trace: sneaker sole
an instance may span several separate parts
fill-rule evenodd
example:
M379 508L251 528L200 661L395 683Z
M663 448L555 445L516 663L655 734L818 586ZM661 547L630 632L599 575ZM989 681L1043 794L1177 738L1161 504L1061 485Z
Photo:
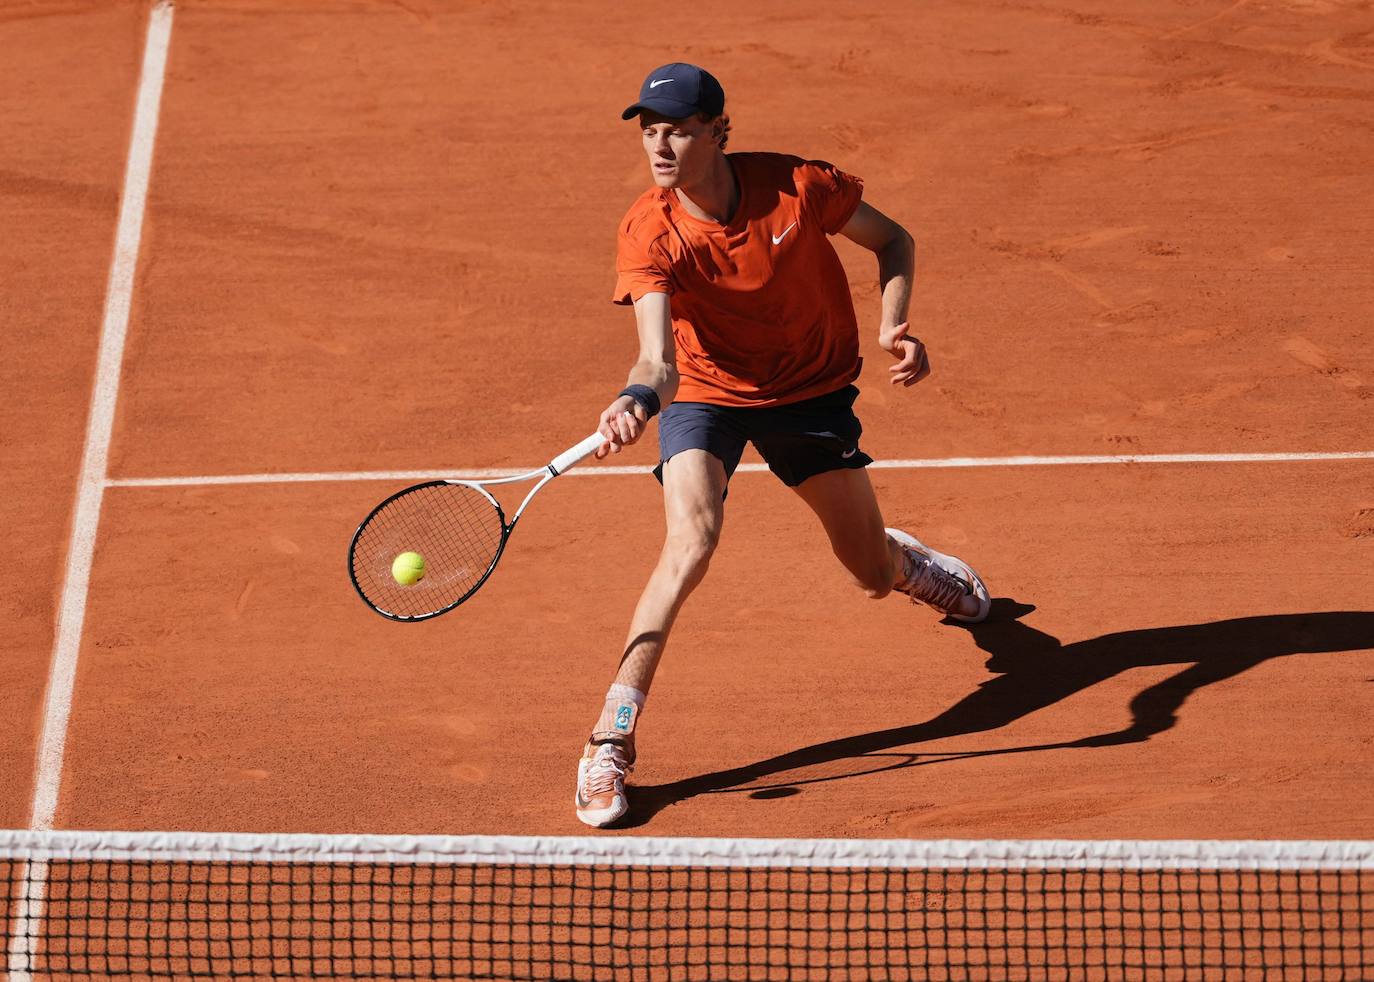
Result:
M583 810L580 800L575 799L576 815L579 820L590 827L603 828L611 825L623 818L628 811L628 804L623 797L617 796L618 807L613 807L609 809Z
M957 557L942 553L923 544L915 536L901 530L888 528L886 532L897 541L921 550L930 556L942 567L966 577L974 586L974 594L979 602L979 612L974 615L962 615L945 611L945 616L964 623L978 623L983 621L989 616L991 604L990 593L980 576L966 563Z

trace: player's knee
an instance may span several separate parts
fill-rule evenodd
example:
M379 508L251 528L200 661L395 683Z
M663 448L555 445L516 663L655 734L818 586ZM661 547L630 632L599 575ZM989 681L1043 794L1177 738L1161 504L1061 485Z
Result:
M885 567L881 569L866 570L861 574L854 574L854 582L867 598L874 600L881 600L892 592L893 586L889 570Z
M718 533L704 527L670 533L665 543L663 561L675 579L686 582L697 582L704 576L718 541Z
M860 587L864 592L868 599L877 600L883 599L891 593L893 588L892 584L876 585L872 583L860 583Z
M870 599L877 600L885 597L893 590L894 578L888 553L860 555L854 550L832 541L835 554L849 573L855 586Z

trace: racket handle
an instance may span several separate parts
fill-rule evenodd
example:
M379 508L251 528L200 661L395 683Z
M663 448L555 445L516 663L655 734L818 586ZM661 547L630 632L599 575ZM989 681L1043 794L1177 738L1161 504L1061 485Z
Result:
M565 451L553 459L548 466L555 475L559 474L571 468L608 442L600 433L594 433L573 447Z

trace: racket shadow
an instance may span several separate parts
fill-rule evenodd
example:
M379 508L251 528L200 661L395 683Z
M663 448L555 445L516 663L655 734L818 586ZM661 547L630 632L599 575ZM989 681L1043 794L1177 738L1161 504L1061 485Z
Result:
M1149 628L1115 633L1067 644L1019 621L1035 607L999 597L988 620L975 626L944 622L968 630L978 647L990 655L986 666L998 675L929 720L819 743L745 765L659 785L632 785L631 810L620 827L642 826L664 808L702 794L747 793L767 799L814 784L957 760L1071 748L1097 748L1144 741L1175 726L1184 701L1203 687L1236 676L1270 659L1306 654L1374 649L1374 610L1259 615L1198 624ZM968 751L919 753L911 745L996 730L1136 667L1182 665L1181 671L1140 691L1130 702L1131 724L1119 730L1086 734L1047 744Z

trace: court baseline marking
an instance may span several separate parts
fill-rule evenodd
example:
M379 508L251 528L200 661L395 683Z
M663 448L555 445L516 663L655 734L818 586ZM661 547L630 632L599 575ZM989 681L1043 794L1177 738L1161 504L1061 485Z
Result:
M127 333L174 12L169 3L159 2L150 11L104 308L97 361L73 519L43 713L29 825L33 830L50 830L56 812L77 663L103 495L107 485L108 457ZM14 905L6 965L11 982L30 982L34 942L40 929L47 872L46 862L36 862L24 872L25 892Z
M1136 454L1126 455L1073 455L978 457L961 457L875 461L869 468L899 470L1004 467L1146 464L1262 463L1356 461L1374 461L1374 451L1344 452ZM427 470L361 471L237 474L107 479L104 485L109 488L143 488L329 482L394 481L420 481L450 477L484 479L524 473L538 469L536 465L528 467L457 470L435 468ZM618 466L590 464L564 473L582 477L644 475L651 472L651 465ZM735 473L767 472L767 466L761 463L742 463Z

